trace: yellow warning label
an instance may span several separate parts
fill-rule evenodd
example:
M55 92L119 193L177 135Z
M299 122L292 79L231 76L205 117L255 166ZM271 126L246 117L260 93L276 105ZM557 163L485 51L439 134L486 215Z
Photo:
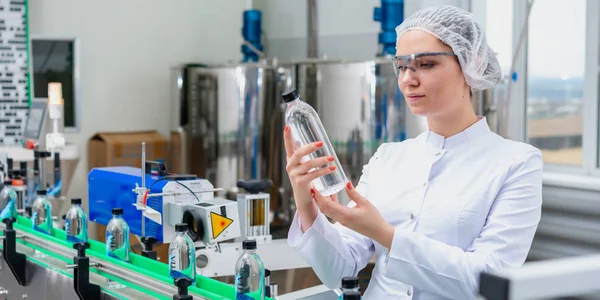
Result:
M227 227L233 223L233 220L222 216L213 212L210 213L212 232L212 237L213 239L218 237Z

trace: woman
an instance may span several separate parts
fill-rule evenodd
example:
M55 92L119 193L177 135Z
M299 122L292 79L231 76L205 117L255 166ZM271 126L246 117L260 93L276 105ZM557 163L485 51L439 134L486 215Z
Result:
M529 145L504 139L491 131L484 118L476 116L471 104L471 91L492 88L500 79L501 73L497 59L487 44L482 28L468 12L450 6L439 6L418 11L397 27L397 56L393 59L398 75L398 84L412 113L426 117L429 129L414 139L381 145L365 167L356 189L349 182L345 191L352 201L347 207L338 204L335 197L324 197L311 187L311 180L330 172L330 167L307 173L313 168L330 163L330 157L322 157L302 163L301 158L322 146L319 142L295 149L288 126L284 133L287 156L287 170L292 183L297 210L287 241L312 267L323 283L330 288L338 288L343 276L355 276L375 254L376 264L364 299L476 299L480 271L521 266L525 261L541 215L542 159L540 151ZM330 224L325 216L338 222L334 225Z

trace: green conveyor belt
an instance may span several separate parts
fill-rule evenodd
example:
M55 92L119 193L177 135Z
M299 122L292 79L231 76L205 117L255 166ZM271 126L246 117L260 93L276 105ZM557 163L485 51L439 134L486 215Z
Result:
M96 258L135 272L162 282L173 285L173 281L169 276L168 265L164 263L150 259L134 253L130 253L130 263L123 262L119 260L105 255L105 244L94 240L89 240L90 248L86 250L86 256ZM234 286L203 276L197 275L196 284L188 289L190 293L194 293L209 299L234 299ZM12 224L14 228L35 236L41 237L48 241L70 248L72 248L72 244L67 242L65 232L60 229L54 228L54 234L51 236L35 231L31 227L31 220L25 217L19 216L17 223ZM64 253L52 253L47 250L37 247L22 239L17 239L18 243L22 244L45 253L55 258L71 264L73 258ZM151 295L153 293L140 286L135 285L107 274L92 267L90 271L122 283L141 292ZM42 265L46 265L35 258L28 256L28 259ZM55 270L70 277L73 276L65 270ZM172 297L157 296L153 295L159 299L172 299ZM103 291L115 295L111 291L105 290Z

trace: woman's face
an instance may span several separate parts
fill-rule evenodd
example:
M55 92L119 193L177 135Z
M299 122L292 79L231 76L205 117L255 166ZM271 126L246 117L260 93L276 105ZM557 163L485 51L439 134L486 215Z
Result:
M465 104L470 106L469 88L465 80L456 56L448 55L439 55L435 56L424 56L409 61L416 71L409 68L399 68L398 73L398 84L412 112L416 115L427 117L442 117L452 115L465 108ZM397 42L396 55L400 56L428 52L452 52L451 48L432 35L419 30L411 30L404 33Z

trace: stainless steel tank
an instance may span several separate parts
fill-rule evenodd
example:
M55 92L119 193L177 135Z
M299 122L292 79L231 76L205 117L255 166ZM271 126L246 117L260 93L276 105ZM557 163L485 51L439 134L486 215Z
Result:
M506 103L508 80L505 79L493 88L488 89L481 91L474 91L471 99L475 112L479 116L485 116L489 126L492 131L506 138L509 132L506 132L507 124L507 112L508 108Z
M225 189L221 195L234 200L237 193L236 183L240 179L269 179L273 181L271 192L272 209L279 211L281 207L290 208L289 197L281 197L282 180L287 180L283 143L283 109L280 94L292 87L294 76L293 66L277 64L274 60L257 63L247 63L205 66L199 65L189 65L178 67L173 70L174 102L172 113L173 122L171 135L172 155L171 169L178 173L190 173L209 180L217 187Z
M383 57L378 59L362 61L341 61L313 60L297 62L297 84L300 97L314 107L318 113L348 177L356 186L362 173L362 169L382 143L399 141L416 136L427 128L425 119L412 115L398 87L391 59ZM344 204L349 202L344 192L338 194L340 202Z

